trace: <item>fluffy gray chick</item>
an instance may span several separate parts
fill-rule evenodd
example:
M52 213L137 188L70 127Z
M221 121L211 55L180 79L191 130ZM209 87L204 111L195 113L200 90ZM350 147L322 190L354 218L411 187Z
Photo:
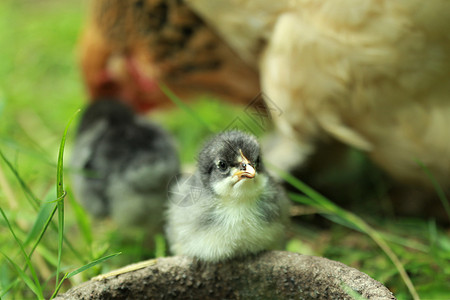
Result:
M216 136L205 145L198 157L198 167L195 173L189 178L185 178L172 186L167 217L166 233L172 252L177 255L187 255L205 261L215 262L279 247L284 241L285 224L288 218L288 211L289 203L282 189L266 171L262 163L260 147L255 137L238 131L228 131Z
M168 182L179 172L179 159L171 138L163 129L136 116L128 106L114 99L96 100L87 108L82 117L74 145L72 159L72 166L75 170L73 177L73 186L75 194L87 211L96 217L103 217L110 216L120 227L139 226L154 232L161 231L163 220L163 211L166 206Z

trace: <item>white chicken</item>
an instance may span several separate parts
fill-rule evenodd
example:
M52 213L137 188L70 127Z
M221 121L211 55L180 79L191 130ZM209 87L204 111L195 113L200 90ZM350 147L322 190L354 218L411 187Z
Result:
M370 157L392 175L403 182L429 184L429 180L417 162L422 162L444 187L450 186L450 1L440 0L423 1L415 0L369 0L365 1L349 0L327 0L323 1L303 0L253 1L235 0L188 0L187 4L215 28L219 34L246 62L259 70L262 90L284 112L279 116L275 116L276 128L283 138L279 142L280 147L269 155L276 157L278 165L294 165L302 162L314 149L314 145L319 141L331 137L369 153ZM294 156L285 155L288 148Z

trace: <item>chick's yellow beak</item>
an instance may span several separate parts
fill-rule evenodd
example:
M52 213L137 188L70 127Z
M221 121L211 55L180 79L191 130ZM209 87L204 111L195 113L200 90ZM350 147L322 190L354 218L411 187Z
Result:
M254 178L256 175L256 171L249 160L244 156L241 150L240 149L240 153L242 160L239 166L239 168L237 172L235 172L233 176L237 176L238 177L238 181L245 178Z

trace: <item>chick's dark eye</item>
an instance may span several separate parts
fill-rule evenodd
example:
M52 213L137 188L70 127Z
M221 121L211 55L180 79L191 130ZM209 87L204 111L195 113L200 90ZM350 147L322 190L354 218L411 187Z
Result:
M223 172L227 170L228 166L229 165L225 162L221 160L217 163L217 168L221 171Z

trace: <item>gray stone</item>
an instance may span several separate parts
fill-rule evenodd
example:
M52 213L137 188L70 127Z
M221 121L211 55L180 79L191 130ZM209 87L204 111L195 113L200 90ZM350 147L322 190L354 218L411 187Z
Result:
M211 264L203 263L191 258L178 256L161 258L129 266L124 268L92 279L80 285L57 297L57 299L354 299L345 291L352 290L361 295L362 299L396 299L394 295L383 285L362 272L338 262L319 257L307 256L294 253L279 251L272 251L249 257L234 259L226 262Z

